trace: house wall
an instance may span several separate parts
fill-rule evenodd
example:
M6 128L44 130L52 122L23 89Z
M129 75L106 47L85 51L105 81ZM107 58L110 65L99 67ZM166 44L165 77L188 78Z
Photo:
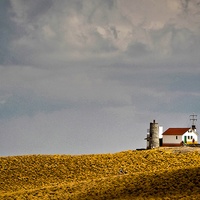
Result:
M173 145L177 146L175 145L180 145L183 140L185 143L185 135L186 137L186 143L192 143L192 142L194 138L196 144L198 141L198 137L196 133L192 131L193 132L188 132L188 131L182 135L163 135L163 146L168 146Z
M167 144L171 143L176 144L180 144L182 141L182 135L163 135L163 144L167 143Z
M197 134L193 132L186 132L182 137L182 141L185 141L185 135L186 137L187 143L192 143L192 142L194 138L196 144L198 141L197 142L198 139Z

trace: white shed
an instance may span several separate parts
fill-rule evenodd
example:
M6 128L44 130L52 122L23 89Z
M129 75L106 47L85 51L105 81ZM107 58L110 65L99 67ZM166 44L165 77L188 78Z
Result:
M194 126L191 128L170 128L166 130L163 134L163 142L162 146L181 146L183 142L186 144L190 144L194 143L194 144L198 143L198 135L196 131L196 129Z

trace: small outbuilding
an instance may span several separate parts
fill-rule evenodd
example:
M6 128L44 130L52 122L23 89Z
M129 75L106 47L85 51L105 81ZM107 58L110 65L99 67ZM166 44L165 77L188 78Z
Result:
M170 128L168 129L162 134L163 136L162 146L174 147L175 146L180 146L184 144L197 144L198 142L198 134L197 134L195 125L194 125L190 128Z

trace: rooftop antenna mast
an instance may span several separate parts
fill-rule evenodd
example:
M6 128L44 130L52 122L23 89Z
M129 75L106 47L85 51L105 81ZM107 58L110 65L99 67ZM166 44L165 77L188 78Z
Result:
M191 116L190 114L190 121L192 121L192 127L195 127L195 121L197 121L197 115L195 115L194 112Z

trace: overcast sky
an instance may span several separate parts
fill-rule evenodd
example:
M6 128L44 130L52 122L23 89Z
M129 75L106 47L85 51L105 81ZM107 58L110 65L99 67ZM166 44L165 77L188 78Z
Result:
M145 137L150 122L154 119L166 129L170 127L187 127L191 125L189 115L194 113L198 115L200 108L200 0L55 0L0 0L0 155L43 154L83 154L116 152L126 150L146 147ZM200 121L197 120L197 129Z

